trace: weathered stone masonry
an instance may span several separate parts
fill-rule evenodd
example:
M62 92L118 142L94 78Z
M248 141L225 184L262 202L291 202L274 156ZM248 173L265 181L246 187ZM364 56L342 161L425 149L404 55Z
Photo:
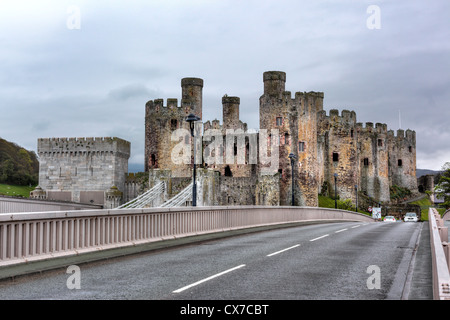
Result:
M416 159L415 132L410 130L397 132L397 136L384 124L378 123L374 126L370 121L364 125L358 122L355 111L343 110L340 115L338 110L330 110L328 115L323 109L324 92L296 92L293 97L290 91L285 91L286 73L279 71L269 71L263 73L263 93L260 99L260 129L266 129L269 134L263 142L261 134L256 134L252 141L257 141L258 145L266 142L269 149L275 140L279 148L279 164L277 172L270 175L262 174L261 154L258 154L258 164L249 164L250 134L245 139L245 164L223 164L200 162L202 168L220 173L216 188L220 192L208 203L222 205L249 204L291 205L292 193L292 169L288 155L292 152L296 158L293 170L294 178L294 195L295 205L318 206L318 193L324 190L333 197L335 186L334 174L337 174L337 196L341 199L350 199L354 202L356 197L355 188L380 202L389 202L389 187L394 184L416 191L417 187L415 172ZM146 102L146 168L151 171L156 169L171 170L171 177L183 177L188 180L192 173L192 165L174 165L170 158L170 151L175 143L169 141L172 130L179 127L188 128L185 118L191 112L201 117L202 111L201 100L203 80L195 78L186 78L181 80L183 101L179 108L176 104L176 99L167 99L167 106L163 106L163 99ZM224 147L227 129L243 129L247 134L247 125L239 119L240 97L230 97L225 95L222 99L223 109L223 126L217 120L203 122L203 134L209 130L213 129L221 131ZM215 150L204 141L203 148L209 155L217 152L226 159L226 148ZM271 136L272 129L279 131L277 136Z
M107 201L121 201L122 194L125 190L125 181L128 170L128 161L130 154L130 142L117 138L99 138L38 138L38 152L40 165L39 174L39 185L46 193L46 197L50 199L86 203L93 203L107 206Z
M356 200L355 188L379 202L388 202L390 198L390 186L397 185L417 192L416 167L416 136L413 130L398 130L396 135L383 123L358 123L355 111L331 109L327 114L323 107L324 92L297 92L293 95L286 88L286 72L268 71L263 74L263 92L259 99L259 129L248 130L247 124L239 120L240 106L240 97L226 95L222 97L223 124L218 120L206 121L200 120L196 125L198 205L290 205L294 191L294 205L309 206L318 206L318 193L323 192L333 196L336 187L338 198ZM163 201L177 194L191 182L192 175L193 151L185 163L175 163L172 158L174 147L182 143L192 148L194 144L186 117L191 113L202 118L202 108L203 80L198 78L182 78L181 83L181 104L174 98L168 99L165 106L163 99L149 100L145 106L145 175L127 175L130 152L130 142L117 138L64 138L38 139L38 152L40 160L39 197L77 202L102 204L107 208L113 208L163 181L166 187ZM184 128L185 136L173 141L173 131ZM288 157L291 152L295 155L294 166ZM268 158L271 162L264 164L263 160ZM261 146L267 146L267 150L261 150Z

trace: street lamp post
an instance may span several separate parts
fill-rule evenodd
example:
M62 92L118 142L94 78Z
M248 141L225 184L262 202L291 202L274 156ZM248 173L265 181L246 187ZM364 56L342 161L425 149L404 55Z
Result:
M294 161L296 158L294 154L292 153L290 153L288 157L290 158L291 166L292 187L292 194L291 205L294 206Z
M358 185L355 185L355 190L356 200L356 204L355 209L357 213L358 211Z
M335 201L335 209L337 209L337 180L338 174L336 173L334 173L335 187L335 195L334 193Z
M196 150L196 144L194 132L195 124L195 122L200 120L200 118L191 113L191 115L190 113L186 119L186 120L189 124L191 133L191 135L194 139L193 140L194 147L193 150L194 154L193 159L193 180L192 199L192 206L196 206L197 191L196 186L196 164L195 160Z

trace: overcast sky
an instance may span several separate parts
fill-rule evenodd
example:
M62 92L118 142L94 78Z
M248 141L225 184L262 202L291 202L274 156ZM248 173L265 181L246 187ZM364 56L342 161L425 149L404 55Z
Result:
M324 109L355 110L358 122L386 123L389 129L411 129L417 132L417 168L439 170L450 158L450 0L333 1L257 0L140 1L136 0L42 1L0 0L0 137L37 152L37 138L50 137L92 137L115 136L131 141L130 164L144 165L144 124L145 102L159 98L181 98L180 80L184 77L198 77L204 79L203 98L203 121L222 119L221 99L224 94L241 97L240 118L251 128L259 128L259 99L263 90L263 71L278 70L287 73L286 89L293 94L298 91L321 91L325 94Z

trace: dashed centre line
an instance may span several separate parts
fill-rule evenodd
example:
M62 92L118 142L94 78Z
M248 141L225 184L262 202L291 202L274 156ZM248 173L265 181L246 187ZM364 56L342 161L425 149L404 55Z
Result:
M183 287L172 292L175 293L179 293L193 287L228 273L246 266L247 265L243 264L219 273L203 279L189 285ZM292 246L272 253L265 256L269 257L273 256L300 246L300 244L297 244ZM329 236L329 234L326 234L310 240L308 241L312 242L321 239L322 239ZM339 230L335 231L335 233L339 233L348 230L348 228L346 228ZM351 227L352 229L355 228L362 226L360 225L356 225Z
M288 248L283 249L279 251L269 254L266 256L268 257L281 253L286 251L297 247L301 245L299 244L292 246Z
M308 241L312 241L310 242L314 241L324 238L330 235L328 234L321 236L310 240Z
M172 292L175 293L179 293L188 289L215 278L230 272L241 268L245 266L245 264L243 264L230 269L229 269L219 273L203 279L191 284L181 288L174 291Z

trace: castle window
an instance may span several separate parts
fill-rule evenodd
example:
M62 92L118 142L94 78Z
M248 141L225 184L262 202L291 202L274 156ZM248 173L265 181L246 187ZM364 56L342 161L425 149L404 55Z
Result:
M283 121L282 122L282 117L277 117L276 120L276 124L277 126L281 126Z
M151 154L151 165L153 168L156 164L156 158L155 154Z
M369 159L368 158L364 158L363 162L364 164L364 166L368 166L369 164Z
M225 168L225 170L224 175L227 176L232 177L232 172L229 166L227 165Z
M378 146L381 147L383 146L383 140L382 139L378 139Z
M410 147L408 148L410 153L412 152L412 146L408 146Z
M352 128L350 134L353 139L354 136L354 131Z
M335 152L335 154L334 152L332 156L333 158L333 162L338 162L339 160L339 154Z
M287 134L286 132L284 136L285 144L289 144L290 146L289 136L288 132Z
M300 141L299 144L299 152L304 152L305 150L305 142Z
M398 159L398 166L401 167L402 165L402 160L400 159Z
M177 128L177 124L178 124L176 119L171 119L171 130L176 130Z

